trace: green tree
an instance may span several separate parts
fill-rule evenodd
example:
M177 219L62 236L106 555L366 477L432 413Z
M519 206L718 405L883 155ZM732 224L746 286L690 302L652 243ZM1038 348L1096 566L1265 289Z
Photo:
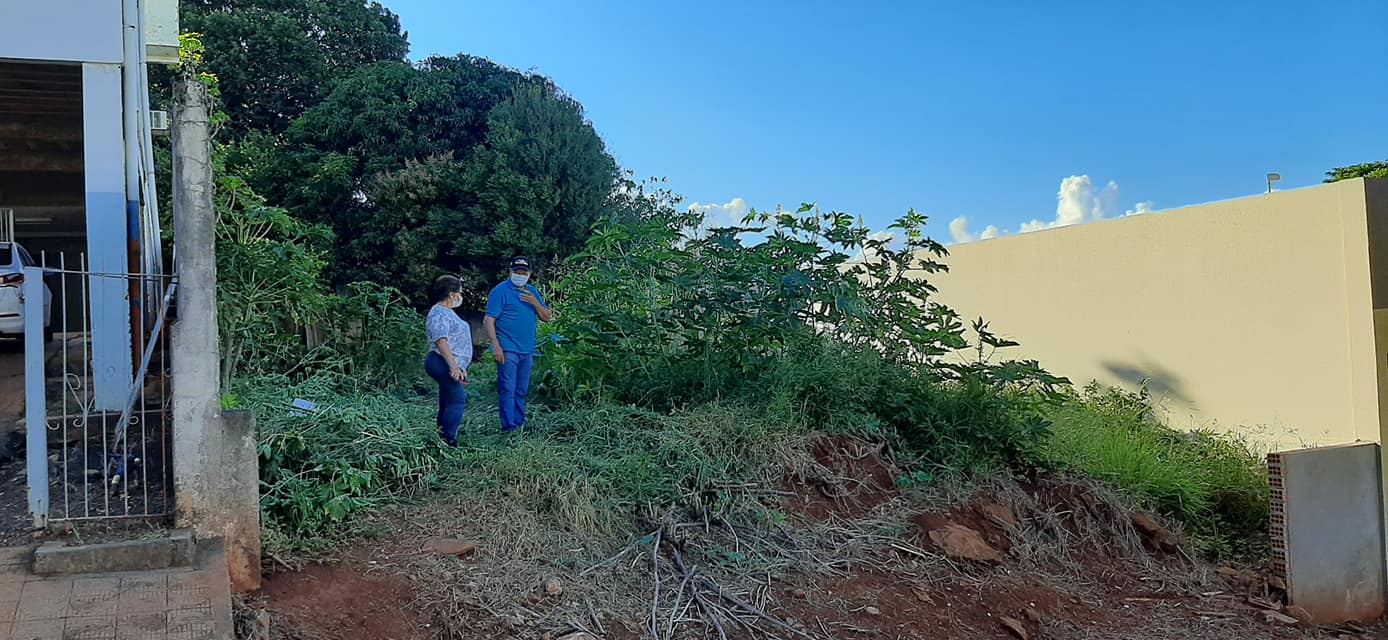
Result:
M1357 178L1377 178L1381 179L1388 178L1388 160L1365 163L1343 167L1337 167L1327 172L1327 178L1323 181L1328 183Z
M503 260L512 253L528 253L543 264L581 249L592 223L603 213L618 177L618 168L577 102L544 77L519 73L479 57L433 57L416 66L388 61L362 67L342 79L327 98L292 124L282 140L270 135L248 135L239 145L234 159L258 190L311 221L330 225L341 241L331 274L337 284L367 279L399 286L419 301L425 283L441 271L461 274L479 296L504 269Z
M385 60L404 61L409 45L397 16L378 3L359 0L181 0L180 17L184 31L200 33L206 48L206 70L219 77L224 108L236 133L259 129L282 132L295 118L322 100L329 92L335 79L362 65Z

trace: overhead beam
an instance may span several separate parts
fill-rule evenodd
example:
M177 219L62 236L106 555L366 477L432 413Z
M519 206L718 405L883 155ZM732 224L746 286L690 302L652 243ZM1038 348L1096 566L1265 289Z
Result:
M0 153L0 172L49 172L82 174L84 170L84 157L80 154L57 154L51 155L20 153Z
M80 174L61 172L0 172L0 201L4 202L3 206L71 206L85 204L85 182Z
M81 120L79 116L68 116L42 114L7 119L0 121L0 139L15 139L72 142L80 142L82 138Z
M44 155L56 155L81 154L83 150L81 141L50 141L27 139L16 139L0 136L0 153L13 154Z

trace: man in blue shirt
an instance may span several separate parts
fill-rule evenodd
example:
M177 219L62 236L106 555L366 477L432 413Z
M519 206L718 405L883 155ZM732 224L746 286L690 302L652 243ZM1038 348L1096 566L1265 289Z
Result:
M500 412L503 432L512 432L523 426L526 420L526 403L537 345L538 322L548 322L554 317L536 288L528 283L532 264L526 256L517 256L511 261L511 278L493 288L489 295L484 324L491 342L493 355L498 365L498 385Z

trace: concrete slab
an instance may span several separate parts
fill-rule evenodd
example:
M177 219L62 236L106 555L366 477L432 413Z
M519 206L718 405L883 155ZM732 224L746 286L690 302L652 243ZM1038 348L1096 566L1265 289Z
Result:
M195 546L191 531L173 531L166 537L144 540L137 540L75 546L67 546L58 541L45 543L33 552L33 572L42 575L60 575L134 571L146 571L191 566L195 559Z
M1374 443L1281 452L1270 455L1268 460L1273 499L1273 552L1275 569L1281 569L1287 584L1290 603L1307 610L1318 624L1375 620L1385 613L1385 558L1379 446Z
M195 566L152 571L43 577L29 571L33 548L0 549L0 640L228 640L232 639L231 595L225 554L219 544L200 545Z

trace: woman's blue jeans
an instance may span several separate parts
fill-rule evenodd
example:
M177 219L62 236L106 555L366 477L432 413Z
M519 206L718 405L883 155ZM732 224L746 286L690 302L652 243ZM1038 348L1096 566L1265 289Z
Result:
M467 401L466 386L461 382L453 379L450 374L450 367L446 360L439 354L431 351L426 358L425 369L428 375L436 381L439 387L439 408L437 418L441 438L450 446L457 446L457 434L466 409Z

